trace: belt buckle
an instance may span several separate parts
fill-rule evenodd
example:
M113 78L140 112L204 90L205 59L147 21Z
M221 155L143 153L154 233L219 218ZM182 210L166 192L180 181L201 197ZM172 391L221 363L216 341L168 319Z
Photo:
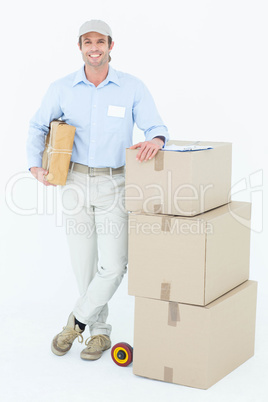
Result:
M89 169L88 173L90 177L94 177L94 168L93 167L89 167Z

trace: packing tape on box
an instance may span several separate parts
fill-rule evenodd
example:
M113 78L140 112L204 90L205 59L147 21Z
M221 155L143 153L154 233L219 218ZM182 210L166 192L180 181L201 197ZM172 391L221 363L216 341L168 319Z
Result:
M153 206L154 212L154 214L161 213L162 213L162 204L156 204Z
M170 290L171 284L169 283L161 283L161 290L160 299L164 301L169 301L170 299Z
M176 327L178 322L180 321L179 308L179 303L175 302L169 302L168 319L168 325Z
M154 158L155 163L154 164L154 170L157 171L162 171L164 168L164 157L165 151L158 151L155 157Z
M173 368L168 367L164 367L164 381L167 382L173 383Z
M171 225L171 217L165 216L162 217L161 227L161 231L168 232L170 231Z

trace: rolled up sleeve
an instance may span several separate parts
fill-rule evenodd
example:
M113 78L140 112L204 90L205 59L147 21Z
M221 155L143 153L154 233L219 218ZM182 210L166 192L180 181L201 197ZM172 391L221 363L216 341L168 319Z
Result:
M168 129L164 124L157 110L155 103L151 94L145 85L140 81L136 92L135 101L133 107L133 118L138 128L144 131L146 141L152 140L155 136L161 136L165 137L165 145L169 138Z
M49 88L43 99L40 107L31 120L29 126L28 136L26 146L27 157L28 165L28 169L34 166L38 167L42 167L42 157L44 149L45 143L45 137L49 130L49 126L51 121L55 120L60 118L63 114L60 107L59 92L55 83L52 83Z

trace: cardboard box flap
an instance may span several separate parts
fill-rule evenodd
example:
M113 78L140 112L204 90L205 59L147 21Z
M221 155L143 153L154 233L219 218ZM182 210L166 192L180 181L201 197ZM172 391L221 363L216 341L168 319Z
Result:
M205 304L209 303L217 298L219 294L224 294L230 290L230 282L233 288L245 281L249 278L249 271L250 249L248 246L250 243L250 227L251 203L233 202L221 208L223 211L222 215L217 214L217 210L207 213L210 218L207 223L211 231L207 230L206 247L206 276L205 280L206 286ZM215 285L217 282L217 288Z
M225 294L202 308L208 309L212 309L216 306L224 302L224 301L229 299L237 294L238 294L244 290L246 290L251 287L255 289L257 286L257 282L252 280L246 280L245 282Z

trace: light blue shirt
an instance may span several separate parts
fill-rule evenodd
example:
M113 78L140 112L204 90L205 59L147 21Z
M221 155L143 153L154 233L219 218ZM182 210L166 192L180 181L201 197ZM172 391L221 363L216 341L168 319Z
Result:
M43 99L41 106L32 119L31 118L27 145L28 167L42 167L42 158L45 142L45 136L49 130L50 121L60 119L76 127L74 142L71 161L93 167L110 167L115 168L125 165L125 150L132 145L133 128L134 122L144 132L146 141L158 136L164 136L168 140L168 132L159 115L152 97L145 85L138 79L131 75L117 71L110 66L107 78L96 87L87 80L83 66L80 70L52 83Z

